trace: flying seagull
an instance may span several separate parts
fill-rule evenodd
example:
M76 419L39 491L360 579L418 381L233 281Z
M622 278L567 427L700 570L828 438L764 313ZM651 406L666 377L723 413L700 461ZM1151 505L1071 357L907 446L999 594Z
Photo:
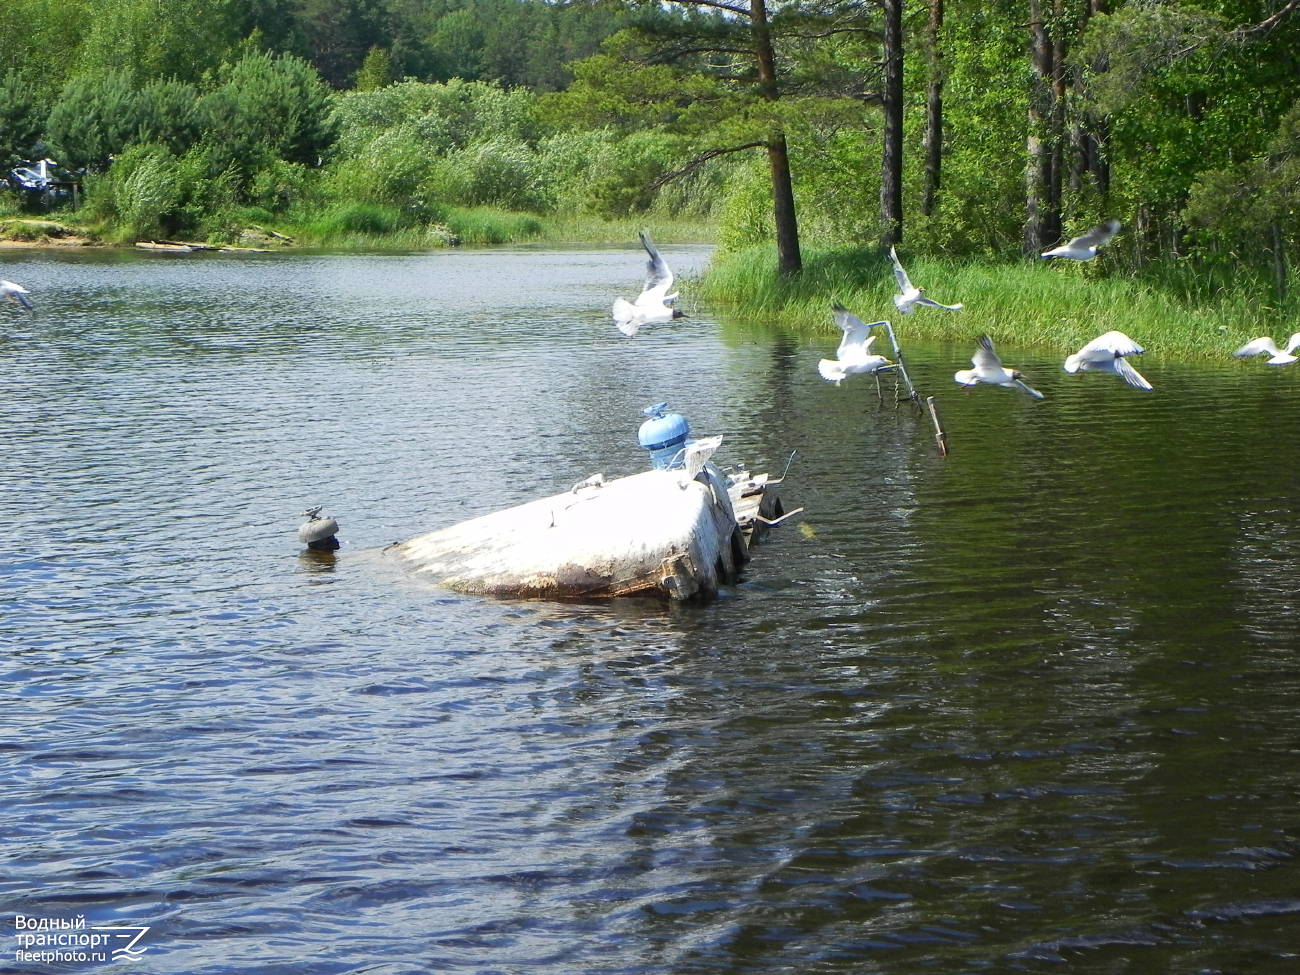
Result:
M1083 235L1072 239L1068 243L1042 253L1041 257L1063 257L1083 261L1090 260L1095 257L1099 248L1107 244L1112 237L1122 228L1120 221L1112 219L1106 223L1093 228Z
M1018 388L1037 399L1044 399L1043 394L1024 383L1022 374L1018 371L1006 369L994 350L993 344L989 336L985 335L979 339L977 351L972 359L973 369L956 371L954 378L957 383L967 387L982 383Z
M30 312L34 310L32 303L27 296L31 293L21 286L5 280L0 280L0 295L11 302L21 305L25 309Z
M1129 384L1137 388L1148 390L1153 388L1150 383L1135 370L1125 357L1142 354L1145 350L1120 331L1110 331L1084 345L1078 352L1067 357L1064 366L1065 371L1073 374L1083 370L1112 372L1118 374Z
M1235 357L1240 358L1252 357L1264 354L1269 354L1268 365L1286 365L1297 361L1297 356L1292 354L1300 345L1300 331L1290 337L1285 350L1279 350L1270 336L1257 338L1243 346L1233 353Z
M867 325L837 302L832 304L836 323L844 332L835 360L821 359L818 365L819 372L824 379L838 384L850 374L872 374L895 365L883 356L870 353L869 348L875 336L869 333L871 328L884 322L879 322Z
M619 330L628 337L635 336L642 324L664 322L677 318L685 317L684 313L672 308L670 303L678 297L678 292L668 293L674 281L674 275L655 247L647 232L641 230L640 239L649 255L644 289L633 304L620 297L614 301L612 309L613 318Z
M894 296L893 301L900 312L904 314L912 314L916 305L920 305L948 310L961 310L964 306L959 303L955 305L944 305L922 295L924 290L913 285L896 255L895 248L891 246L890 255L894 268L894 275L901 293Z

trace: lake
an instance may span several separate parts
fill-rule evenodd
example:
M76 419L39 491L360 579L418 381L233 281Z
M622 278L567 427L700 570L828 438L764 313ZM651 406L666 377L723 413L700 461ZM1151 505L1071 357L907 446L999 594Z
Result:
M929 421L862 376L834 387L815 371L839 337L791 337L763 322L721 321L685 293L686 318L625 339L608 318L610 300L639 292L645 254L633 248L456 250L414 255L145 256L112 252L7 252L0 275L32 289L36 316L0 307L2 461L0 572L5 867L0 892L9 948L37 952L80 920L142 973L845 973L1293 973L1300 969L1300 533L1300 370L1231 361L1207 367L1143 357L1150 394L1105 375L1063 373L1064 353L1000 349L1047 398L953 384L975 347L915 344L896 320L916 385L939 400L952 451L940 457ZM779 473L798 450L781 497L805 515L773 531L738 584L710 604L513 602L454 596L407 575L382 548L425 531L561 490L598 470L612 478L647 466L635 436L643 407L666 400L702 435L726 435L716 461ZM304 509L319 503L342 524L337 556L306 554L294 535ZM110 961L29 960L4 952L0 972L93 971ZM707 247L664 247L678 274L703 268Z

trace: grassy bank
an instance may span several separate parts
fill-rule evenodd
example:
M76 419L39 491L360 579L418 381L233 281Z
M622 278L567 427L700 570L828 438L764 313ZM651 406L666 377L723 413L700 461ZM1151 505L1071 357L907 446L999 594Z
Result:
M1195 278L1188 269L1166 269L1141 278L1108 274L1104 256L1094 263L1020 263L964 262L899 254L912 280L938 302L965 304L958 313L924 308L906 317L893 308L894 280L888 253L878 248L804 251L805 271L789 283L778 278L770 246L718 255L700 283L700 297L732 316L753 322L838 336L828 305L836 298L865 321L890 319L901 336L967 342L986 332L1000 343L1067 351L1111 329L1123 330L1153 354L1181 358L1220 359L1251 338L1266 334L1281 340L1300 327L1300 301L1278 302L1271 280L1226 282Z
M121 226L92 219L88 213L68 210L54 211L47 220L12 210L0 213L0 240L41 244L59 243L61 238L76 236L88 242L130 246L138 239L183 239L215 244L277 244L260 234L262 227L291 238L297 246L366 250L418 250L462 245L475 246L526 243L636 243L639 230L647 228L656 240L664 243L711 242L717 235L713 223L648 216L608 219L585 215L559 214L538 215L491 208L446 208L437 222L414 222L396 208L362 202L321 209L303 210L279 216L254 208L234 212L215 222L206 234L158 227L143 236Z

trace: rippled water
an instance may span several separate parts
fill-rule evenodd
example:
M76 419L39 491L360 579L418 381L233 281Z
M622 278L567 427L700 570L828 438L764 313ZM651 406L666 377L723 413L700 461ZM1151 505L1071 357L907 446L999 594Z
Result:
M879 401L871 381L824 384L814 362L836 344L717 324L706 310L625 341L605 314L612 295L636 292L642 260L634 250L513 250L414 255L172 259L100 254L11 256L3 271L35 292L37 317L2 311L0 641L3 646L3 971L96 970L15 959L15 918L85 919L88 926L149 925L138 972L408 973L879 972L1291 973L1300 969L1298 490L1300 373L1253 363L1205 367L1143 361L1157 392L1144 396L1110 376L1066 376L1057 358L1003 350L1049 398L951 384L971 348L909 345L909 363L922 392L938 394L954 452L939 458L926 420ZM778 472L798 448L783 500L808 508L802 525L780 528L727 597L705 606L499 602L452 596L407 577L381 550L389 542L566 487L598 469L611 476L639 470L639 409L665 398L702 434L726 433L721 459ZM335 559L303 555L294 535L301 509L319 502L341 520L344 547ZM705 249L667 249L678 269L700 267Z

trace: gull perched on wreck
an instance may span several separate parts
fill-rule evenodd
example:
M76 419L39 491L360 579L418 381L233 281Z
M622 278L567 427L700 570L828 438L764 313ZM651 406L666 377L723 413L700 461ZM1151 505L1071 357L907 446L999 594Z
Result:
M1235 357L1240 358L1252 357L1264 354L1270 355L1267 365L1286 365L1297 361L1297 356L1292 354L1300 345L1300 331L1290 337L1285 350L1278 349L1271 337L1262 337L1254 339L1233 353Z
M685 489L705 467L709 460L721 445L723 438L721 434L696 441L684 448L684 477L679 481L679 486Z
M32 303L27 296L31 293L21 286L5 280L0 280L0 295L11 302L21 305L25 309L30 312L34 310Z
M973 369L956 371L954 378L957 383L967 387L982 383L1017 388L1038 399L1044 399L1043 394L1023 382L1023 376L1019 371L1006 369L994 350L993 344L989 336L985 335L979 339L977 351L972 358Z
M1143 354L1145 350L1120 331L1109 331L1086 344L1076 353L1066 357L1064 370L1072 374L1081 371L1103 371L1119 374L1129 385L1149 391L1153 388L1149 382L1135 370L1125 357Z
M1072 239L1067 243L1042 253L1042 258L1055 257L1063 257L1082 261L1091 260L1096 256L1098 249L1108 243L1113 236L1118 233L1122 226L1120 221L1113 219L1104 224L1096 226L1083 235Z
M961 310L964 306L960 303L953 305L944 305L924 296L923 290L913 285L896 254L895 249L892 245L889 252L894 268L894 275L901 294L895 295L893 301L898 310L904 314L912 314L916 305L920 305L948 310Z
M613 318L619 330L628 337L635 336L642 325L649 323L665 322L686 316L682 312L672 308L670 303L678 297L677 292L669 293L674 280L673 273L655 247L647 232L641 230L640 239L649 256L644 289L633 304L620 297L614 301L612 309Z
M838 384L850 374L873 374L884 368L891 368L894 364L883 356L869 353L869 348L875 336L869 333L872 326L886 323L880 322L867 325L837 302L832 304L836 323L844 332L835 360L823 359L819 361L818 370L823 378Z

